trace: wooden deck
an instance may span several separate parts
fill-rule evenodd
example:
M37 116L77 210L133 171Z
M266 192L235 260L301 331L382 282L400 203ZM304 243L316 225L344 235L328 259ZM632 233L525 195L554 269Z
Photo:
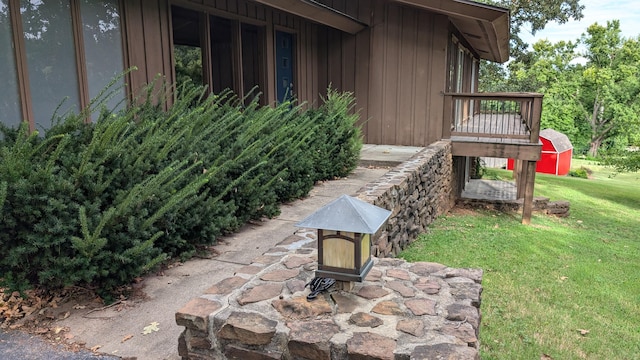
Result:
M522 219L523 224L530 224L531 217L536 163L540 158L542 145L539 140L540 120L542 105L542 95L529 93L446 93L443 120L443 138L450 138L453 156L476 157L512 158L516 160L516 169L513 174L517 176L517 183L516 199L524 199Z
M538 141L534 143L530 138L530 133L521 116L516 114L477 114L462 122L452 128L451 137L453 155L458 156L513 158L536 161L540 158L541 143Z
M471 94L446 94L445 119L445 125L452 130L447 134L452 142L454 156L462 156L512 158L522 160L535 161L539 160L541 145L538 138L541 106L541 94L513 94L509 93L497 94Z

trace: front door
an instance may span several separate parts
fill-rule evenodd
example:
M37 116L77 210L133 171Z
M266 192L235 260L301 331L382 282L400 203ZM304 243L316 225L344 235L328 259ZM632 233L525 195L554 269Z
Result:
M294 82L293 77L294 72L293 67L293 54L294 56L293 47L294 36L290 33L276 31L276 83L277 99L279 103L289 100L292 96Z

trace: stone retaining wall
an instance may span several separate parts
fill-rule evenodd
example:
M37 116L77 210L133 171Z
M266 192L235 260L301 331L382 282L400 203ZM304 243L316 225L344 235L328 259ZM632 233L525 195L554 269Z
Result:
M437 263L408 263L399 259L374 259L374 265L364 282L356 284L352 291L333 290L329 293L322 293L314 301L307 301L306 296L310 291L304 285L313 278L318 263L314 230L300 230L232 276L215 284L201 296L192 300L176 313L176 323L186 328L179 338L179 354L184 359L299 360L340 360L479 359L478 331L480 324L480 311L482 270L476 269L453 269Z
M392 211L391 216L386 226L374 237L372 255L379 257L395 257L410 243L416 239L419 234L424 233L428 226L439 216L450 210L456 202L452 190L452 165L451 144L447 141L439 141L427 147L407 161L392 169L378 180L365 185L356 195L361 200Z
M314 230L301 230L240 270L235 275L216 284L176 313L176 323L186 328L179 338L179 354L184 359L241 359L245 360L304 359L315 360L370 359L401 360L433 358L478 359L478 331L480 323L480 303L482 271L478 269L452 269L436 263L410 263L397 259L380 259L395 256L427 228L432 221L453 207L451 144L443 140L433 144L359 191L357 198L393 211L387 225L377 234L373 243L374 266L364 282L356 284L352 291L334 290L328 294L321 294L315 301L307 302L305 284L313 278L317 265L317 245Z

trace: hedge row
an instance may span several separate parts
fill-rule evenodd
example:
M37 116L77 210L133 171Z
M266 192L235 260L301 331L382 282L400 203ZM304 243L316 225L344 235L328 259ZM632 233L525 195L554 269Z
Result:
M0 254L0 277L3 285L17 290L35 286L50 288L69 285L94 285L107 292L130 281L170 258L191 256L198 245L213 244L220 235L236 230L248 220L278 215L280 203L305 196L317 180L346 176L357 164L362 141L356 116L351 112L353 96L329 90L327 100L317 109L305 111L296 103L285 103L275 107L259 107L257 97L247 105L230 93L208 96L202 88L186 87L179 90L179 97L167 112L149 87L139 104L116 113L103 110L94 123L84 123L89 110L78 115L68 114L42 136L29 133L24 125L19 129L3 129L3 138L0 142Z

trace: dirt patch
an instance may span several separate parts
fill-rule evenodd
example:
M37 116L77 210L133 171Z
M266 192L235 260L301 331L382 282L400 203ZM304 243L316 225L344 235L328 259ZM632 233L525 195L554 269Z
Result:
M477 216L481 215L477 210L477 208L472 207L468 207L456 206L449 211L449 214L457 216Z
M72 351L90 350L94 352L98 349L85 349L85 343L75 341L68 328L59 326L55 322L76 314L90 318L92 313L108 308L113 308L117 311L132 307L137 303L146 300L147 296L143 290L143 279L139 278L132 284L117 290L116 300L108 304L92 289L74 286L53 290L44 290L40 289L28 290L22 293L16 291L11 292L6 289L0 288L0 328L20 331L31 335L35 335L52 344L62 346L67 350Z

